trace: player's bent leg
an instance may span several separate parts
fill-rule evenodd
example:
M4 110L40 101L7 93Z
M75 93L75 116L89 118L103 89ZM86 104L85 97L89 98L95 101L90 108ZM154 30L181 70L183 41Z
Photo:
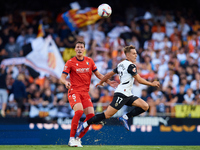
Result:
M89 129L90 126L87 127L82 131L78 137L76 137L77 143L78 143L77 147L83 147L81 143L82 143L81 140L82 137L86 134ZM85 122L94 116L93 112L92 114L88 114L86 115L86 119L83 121ZM82 124L82 123L81 121L78 127L79 128Z
M79 127L77 128L76 135L79 136L82 131L83 133L83 130L91 124L97 123L105 119L107 119L113 116L118 110L112 107L113 106L108 106L107 110L103 113L99 114L96 115L87 121L88 122L81 123Z
M132 106L134 106L139 107L146 111L150 108L149 107L148 103L143 100L140 98L136 99L132 104Z
M149 105L143 100L141 98L137 98L139 99L134 100L132 104L132 106L137 106L132 109L134 110L132 110L128 113L118 118L120 122L124 125L125 129L129 130L128 121L129 118L136 116L148 110L149 109Z
M105 116L105 114L104 113L98 114L93 117L86 122L82 123L82 121L77 129L76 134L77 138L80 134L80 133L84 131L84 129L88 127L89 125L97 123L105 119L106 119Z
M86 134L89 129L89 126L87 127L83 130L84 131L80 133L79 138L81 138ZM83 121L86 122L87 121L94 116L95 116L93 113L92 114L88 114L86 115L86 119Z
M113 106L108 106L107 110L105 111L105 115L106 119L107 119L113 116L118 110L112 107ZM129 129L129 128L127 120L123 119L123 117L119 117L118 119L124 126L128 131Z
M80 95L81 97L82 102L81 100L84 110L84 114L86 115L86 119L83 121L85 122L94 116L94 109L93 105L91 101L91 99L88 93L83 93ZM86 134L89 129L89 126L87 127L82 131L82 129L80 134L80 132L77 132L76 135L77 136L76 138L78 145L76 146L80 147L83 147L81 143L81 138ZM79 127L78 125L77 131L79 131L81 130L79 130L82 124L82 122L80 122Z
M132 104L133 106L137 106L133 108L131 112L130 110L129 114L128 112L124 118L127 116L129 118L136 116L137 116L142 113L148 110L149 109L149 105L143 100L140 98L136 99Z
M118 110L109 105L105 112L104 112L106 120L107 119L108 119L114 115Z

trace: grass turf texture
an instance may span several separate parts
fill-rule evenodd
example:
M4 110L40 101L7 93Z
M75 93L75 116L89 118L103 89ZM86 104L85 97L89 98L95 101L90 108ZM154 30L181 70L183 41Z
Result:
M108 145L97 145L93 146L89 145L82 145L85 146L81 148L77 147L69 147L66 145L2 145L4 146L0 146L0 150L64 150L73 149L90 150L200 150L200 146L126 146L118 145L120 146Z

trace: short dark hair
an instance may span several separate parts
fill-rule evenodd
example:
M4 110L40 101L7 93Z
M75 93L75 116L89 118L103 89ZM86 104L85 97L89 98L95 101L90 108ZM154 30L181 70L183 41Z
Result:
M147 92L147 89L142 89L142 91Z
M192 64L192 67L197 67L198 69L198 64L194 63L196 64Z
M77 41L75 45L76 46L78 44L83 44L85 48L85 42L83 41Z
M166 87L169 88L171 90L174 88L171 86Z
M123 50L125 54L129 53L131 49L136 49L135 46L131 45L129 46L125 46L123 49Z

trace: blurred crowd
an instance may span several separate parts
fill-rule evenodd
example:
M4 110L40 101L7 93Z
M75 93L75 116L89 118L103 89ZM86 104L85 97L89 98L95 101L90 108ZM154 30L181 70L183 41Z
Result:
M150 107L147 115L154 116L161 114L174 113L176 104L183 104L196 105L200 104L200 21L195 15L192 9L186 12L178 10L168 11L163 11L159 8L149 9L145 9L143 16L138 16L139 10L133 6L129 6L125 11L125 15L112 18L101 19L94 24L83 27L74 32L72 32L63 20L61 16L63 10L56 15L52 12L47 11L10 13L1 16L0 45L0 62L7 58L24 57L23 46L29 43L37 37L39 23L42 19L45 35L51 35L60 50L61 55L63 55L63 48L74 48L76 40L84 40L86 44L86 56L92 57L99 71L104 74L115 68L118 63L125 59L123 51L123 47L127 45L135 45L138 55L136 64L138 73L144 78L150 81L156 80L160 81L161 85L159 89L142 85L135 81L132 90L133 94L147 101ZM5 66L1 65L0 80L0 107L2 116L28 116L33 106L40 110L38 116L43 117L48 115L40 112L45 112L45 108L51 109L56 108L56 117L68 117L74 115L67 101L67 89L60 83L58 79L50 75L34 78L31 76L30 71L25 65L17 65ZM91 98L94 103L96 112L100 112L104 111L112 100L114 89L107 85L103 87L95 87L99 80L93 75L91 82L90 91ZM120 80L116 74L112 79L118 81ZM126 107L120 113L124 113L130 108Z

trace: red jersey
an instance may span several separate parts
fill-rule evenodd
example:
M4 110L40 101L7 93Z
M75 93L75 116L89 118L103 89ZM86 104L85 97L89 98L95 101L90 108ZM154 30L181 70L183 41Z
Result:
M91 58L85 56L83 60L78 60L77 57L74 57L72 58L66 62L63 72L64 73L68 75L69 74L70 74L70 78L71 88L70 87L71 92L89 92L89 88L91 80L92 72L98 71L97 70L97 68L94 62Z

